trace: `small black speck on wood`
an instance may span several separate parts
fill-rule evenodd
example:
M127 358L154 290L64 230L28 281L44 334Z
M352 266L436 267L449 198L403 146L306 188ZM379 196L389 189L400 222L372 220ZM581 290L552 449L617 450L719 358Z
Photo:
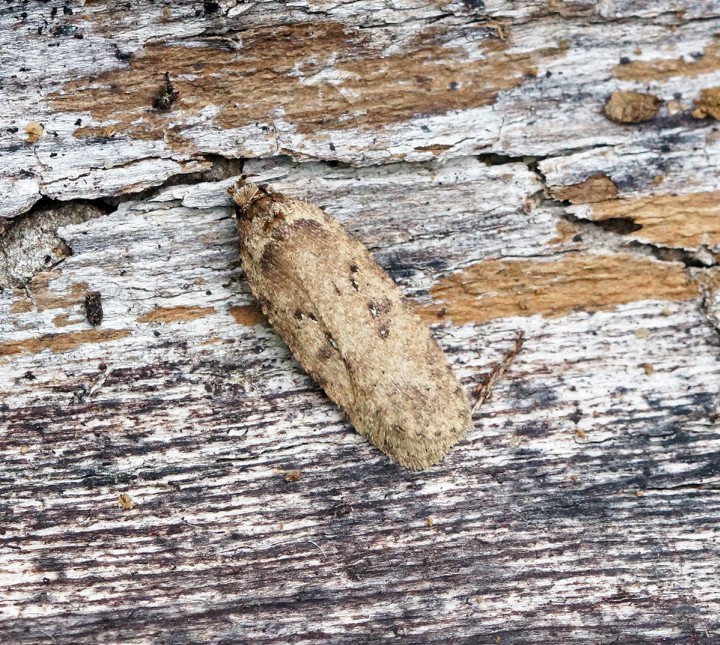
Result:
M84 304L85 306L86 317L89 323L94 326L99 326L103 318L103 313L101 297L101 292L96 291L86 293Z
M157 96L153 103L154 108L162 111L169 110L179 95L179 91L175 90L168 73L165 74L166 81L166 85L162 92Z
M352 507L347 504L342 504L337 506L333 509L334 515L338 518L348 515L352 512Z

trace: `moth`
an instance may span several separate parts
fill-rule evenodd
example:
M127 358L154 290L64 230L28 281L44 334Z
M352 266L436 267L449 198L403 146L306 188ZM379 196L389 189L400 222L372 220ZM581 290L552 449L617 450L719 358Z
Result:
M341 409L358 432L403 467L420 470L433 466L470 430L472 416L467 396L450 367L446 357L425 324L397 286L361 243L351 237L339 222L314 205L242 180L228 191L235 202L242 263L252 291L267 318L305 370Z

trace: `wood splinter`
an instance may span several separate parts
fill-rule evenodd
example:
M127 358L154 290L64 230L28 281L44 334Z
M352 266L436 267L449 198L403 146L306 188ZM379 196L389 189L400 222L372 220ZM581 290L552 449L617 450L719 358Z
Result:
M502 378L509 366L521 350L525 339L524 331L520 330L513 346L504 356L502 360L493 369L485 381L477 386L472 390L472 394L477 398L472 408L473 415L479 407L489 398L491 397L493 389L498 380Z

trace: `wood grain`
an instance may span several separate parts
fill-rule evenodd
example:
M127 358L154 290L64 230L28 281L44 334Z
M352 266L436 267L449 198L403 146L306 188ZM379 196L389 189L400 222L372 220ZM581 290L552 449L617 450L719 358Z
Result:
M719 643L720 366L717 202L720 140L707 89L720 86L716 32L720 32L720 7L716 2L555 0L383 4L318 2L118 3L90 0L70 4L6 2L0 10L0 449L0 643L366 643L706 643ZM403 470L363 441L295 362L256 308L240 266L227 189L242 172L323 207L362 241L423 313L468 392L484 380L523 330L526 344L473 422L475 427L441 464L421 474ZM647 92L662 101L656 117L643 124L612 124L601 111L613 91ZM181 94L167 112L152 109L167 72ZM92 290L102 295L103 320L96 328L88 323L83 299ZM29 123L43 125L38 142L28 142Z

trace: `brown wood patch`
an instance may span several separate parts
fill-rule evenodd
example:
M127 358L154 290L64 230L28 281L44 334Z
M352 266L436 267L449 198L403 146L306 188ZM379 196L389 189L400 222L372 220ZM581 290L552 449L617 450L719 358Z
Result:
M641 228L634 232L628 233L630 237L638 238L663 246L681 248L696 248L703 245L712 246L720 245L720 190L696 193L673 195L662 195L630 199L612 200L593 204L591 214L593 221L602 221L618 218L630 219Z
M124 329L91 329L63 334L45 334L35 338L31 338L21 341L0 343L0 356L9 356L21 353L38 353L44 350L49 350L57 353L71 350L87 343L98 343L111 341L124 338L130 335L131 331Z
M682 264L659 262L649 258L630 255L609 255L569 254L555 261L519 260L490 260L472 265L462 272L449 276L431 290L433 298L438 304L424 309L423 315L428 322L437 322L437 311L443 308L447 310L447 315L457 324L488 321L497 318L541 314L552 318L576 311L610 310L621 304L643 300L666 300L683 301L698 296L699 288L689 279Z
M267 323L266 319L259 307L255 305L233 305L228 307L228 311L233 317L236 323L245 326L253 326Z
M566 186L554 186L549 188L550 194L556 199L569 201L574 204L599 202L616 198L618 194L618 189L614 182L606 174L600 173L587 178L580 183Z
M348 29L335 22L319 24L300 24L253 29L244 34L241 52L212 46L191 47L150 43L123 69L67 82L61 91L47 97L52 109L65 112L90 111L97 121L112 121L115 132L142 139L161 139L168 114L152 108L153 102L166 83L164 75L167 71L180 94L172 109L194 116L209 105L220 108L216 121L223 129L275 121L279 112L302 133L313 132L319 127L337 129L351 127L378 128L422 114L441 114L453 110L474 108L493 104L499 92L519 86L543 62L557 57L567 49L566 44L524 53L509 53L506 42L488 39L483 44L485 60L468 60L467 51L441 44L431 31L416 36L407 52L389 55L377 50L368 33ZM104 128L80 127L75 133L78 138L106 135ZM341 82L329 82L312 78L330 69ZM178 144L183 140L181 125L169 137Z

